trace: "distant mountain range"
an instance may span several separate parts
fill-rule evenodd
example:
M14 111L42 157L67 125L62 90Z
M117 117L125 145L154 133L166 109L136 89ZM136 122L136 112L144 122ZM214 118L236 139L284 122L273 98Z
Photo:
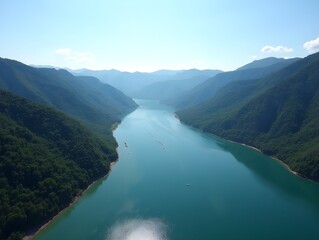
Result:
M150 97L147 92L150 90L158 96L160 93L156 91L157 85L153 86L151 85L161 82L160 87L166 89L170 88L171 81L180 81L177 83L173 83L172 86L177 92L180 88L183 93L183 89L190 89L195 83L195 85L208 78L216 75L216 74L222 72L219 70L199 70L195 69L185 70L160 70L152 73L138 72L130 73L132 72L123 72L116 70L101 70L97 71L84 69L79 70L73 70L70 72L77 76L92 76L97 78L104 83L109 84L118 89L130 97L150 99L154 99L154 97ZM185 80L186 84L181 80Z
M235 81L244 80L248 80L257 79L263 77L284 67L298 60L297 58L293 59L285 59L270 58L263 60L255 61L242 67L237 70L228 72L220 73L213 77L208 79L190 90L182 95L178 95L172 98L165 100L164 103L174 106L178 108L183 108L193 106L210 98L217 94L220 89L230 83ZM252 68L257 66L259 68Z
M64 69L76 76L91 76L97 78L103 83L111 85L121 91L125 94L133 98L164 101L170 99L180 96L206 80L222 72L219 70L200 70L196 69L182 70L160 70L153 72L123 72L115 69L107 70L98 70L80 69L74 70L66 68ZM43 68L53 68L58 70L62 69L56 67L44 65L31 65L34 67L42 69Z
M234 141L247 144L258 148L265 153L280 159L289 165L291 169L308 178L319 181L319 60L319 52L302 59L283 60L273 65L258 69L267 74L254 74L253 77L240 78L235 81L224 80L223 84L216 89L210 91L205 100L177 112L181 120L186 123L203 130ZM214 84L214 80L210 79L203 83L207 88L195 88L198 95L203 92ZM239 73L249 70L246 65L243 70L239 70L227 74ZM256 61L252 66L260 65ZM215 76L217 78L228 73Z
M222 71L210 70L197 70L189 70L180 72L176 74L167 80L163 81L159 81L148 85L135 92L134 97L144 99L159 100L163 101L180 96L206 80L211 77L212 77L221 72Z

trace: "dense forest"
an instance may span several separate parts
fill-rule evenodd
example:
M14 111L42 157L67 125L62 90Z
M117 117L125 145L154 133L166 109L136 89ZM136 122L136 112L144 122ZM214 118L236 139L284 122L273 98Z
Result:
M296 62L276 72L261 78L248 81L239 81L228 84L223 88L212 98L207 101L190 108L178 111L178 114L182 121L193 126L222 137L256 147L266 154L276 157L288 164L291 169L308 178L319 181L319 52Z
M0 90L0 193L0 221L0 239L21 239L25 231L36 226L47 220L69 204L76 195L93 181L105 175L109 170L110 162L116 160L116 154L108 149L103 139L94 135L79 123L56 110L36 104L5 91Z
M120 121L123 116L137 107L136 103L131 99L118 90L108 84L104 84L94 77L76 77L67 71L62 69L58 70L51 68L37 68L31 67L17 61L0 58L0 88L4 89L38 103L54 107L79 120L83 123L87 125L98 133L105 136L111 144L116 145L115 141L110 130L112 124Z
M6 91L1 90L0 153L0 206L0 219L1 239L21 239L26 230L37 226L47 220L70 203L75 196L95 180L107 174L110 162L117 159L116 142L111 131L112 124L120 121L123 116L137 107L136 103L131 99L111 86L102 83L94 77L76 77L66 71L46 68L34 68L13 60L0 58L0 88ZM26 98L21 98L16 95Z

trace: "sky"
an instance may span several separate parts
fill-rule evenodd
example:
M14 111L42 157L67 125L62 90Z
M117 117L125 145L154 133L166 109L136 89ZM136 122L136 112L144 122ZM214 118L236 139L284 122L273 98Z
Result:
M318 14L319 0L130 0L0 0L0 57L18 60L26 64L45 65L75 69L85 68L92 69L116 69L124 71L136 71L149 72L161 69L217 69L225 71L233 70L253 60L268 57L304 57L319 50L319 19Z

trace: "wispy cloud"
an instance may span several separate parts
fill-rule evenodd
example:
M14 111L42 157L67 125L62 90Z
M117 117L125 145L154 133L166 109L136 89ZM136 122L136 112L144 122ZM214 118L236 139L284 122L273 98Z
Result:
M94 55L89 52L81 52L73 50L69 48L62 48L54 50L54 53L63 57L65 61L73 62L78 63L83 63L92 62L94 59Z
M317 38L316 39L305 42L303 46L306 50L310 52L314 52L318 50L319 50L319 37Z
M263 47L260 51L263 53L286 53L293 52L293 50L294 49L290 48L283 46L275 46L277 47L267 45Z
M60 49L56 49L54 52L59 55L66 56L72 55L71 54L72 50L68 48L62 48Z

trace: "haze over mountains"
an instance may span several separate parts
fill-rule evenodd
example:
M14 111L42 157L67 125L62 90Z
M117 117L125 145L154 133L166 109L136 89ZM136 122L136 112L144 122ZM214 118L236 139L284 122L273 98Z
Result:
M80 70L70 70L74 75L81 76L93 76L99 79L103 82L111 85L120 90L127 95L131 97L153 99L155 98L147 93L150 91L154 94L159 95L156 91L158 86L163 89L167 89L167 91L171 91L168 89L174 88L178 93L182 93L185 89L188 90L194 86L210 77L214 76L222 71L218 70L199 70L195 69L185 70L160 70L152 73L138 72L130 73L132 72L123 72L116 70L101 70L97 71L91 70L84 69ZM166 94L164 91L162 94ZM168 92L168 96L170 96Z
M149 73L136 72L132 73L128 72L123 72L116 70L103 70L97 71L84 69L78 70L71 70L72 73L79 76L93 76L117 88L130 97L137 98L155 100L159 100L166 104L172 105L178 108L182 108L191 106L206 100L211 97L221 88L232 81L256 79L265 76L282 68L298 60L298 58L287 59L281 58L271 57L259 60L256 60L241 67L234 71L227 72L223 72L219 70L199 70L195 69L175 71L171 70L160 70L155 72Z

